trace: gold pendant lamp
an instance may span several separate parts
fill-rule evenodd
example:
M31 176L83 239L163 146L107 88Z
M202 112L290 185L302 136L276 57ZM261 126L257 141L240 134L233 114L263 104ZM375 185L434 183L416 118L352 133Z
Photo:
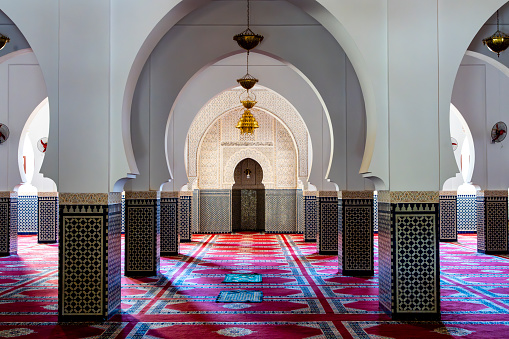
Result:
M489 50L490 50L495 53L497 53L498 58L499 57L501 52L505 51L509 46L509 35L508 35L504 33L499 30L499 14L497 10L497 31L491 36L484 39L483 40L483 44L487 46Z
M245 109L236 127L240 129L241 134L253 134L255 129L259 127L258 123L250 111L255 105L257 103L256 98L250 91L256 84L259 80L251 75L249 73L249 56L250 50L256 47L263 40L263 36L255 33L250 28L250 1L247 0L247 29L232 38L237 42L239 46L247 51L246 62L246 74L241 78L237 79L237 81L246 91L241 94L240 102ZM245 98L241 96L245 94Z

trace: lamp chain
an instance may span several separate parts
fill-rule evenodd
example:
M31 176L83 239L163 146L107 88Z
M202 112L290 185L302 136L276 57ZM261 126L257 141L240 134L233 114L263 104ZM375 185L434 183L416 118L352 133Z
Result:
M249 30L250 24L250 4L249 0L247 0L247 26Z
M499 29L499 12L497 9L497 32Z

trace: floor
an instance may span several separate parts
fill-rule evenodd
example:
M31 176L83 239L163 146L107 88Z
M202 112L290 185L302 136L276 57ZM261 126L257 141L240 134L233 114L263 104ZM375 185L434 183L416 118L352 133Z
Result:
M228 235L193 235L193 242L181 244L181 256L161 258L161 276L136 279L122 277L122 312L103 324L79 323L57 324L57 311L58 245L38 245L35 236L19 236L19 255L0 258L0 338L192 338L357 338L509 338L509 257L484 255L476 252L476 235L460 235L458 243L441 243L441 294L442 322L421 322L405 323L393 321L378 309L377 276L365 278L344 277L337 274L337 256L317 255L315 243L304 243L301 235L286 235L243 233ZM220 290L262 290L264 300L260 303L215 303ZM227 273L260 273L263 277L263 283L243 284L226 284L222 282Z

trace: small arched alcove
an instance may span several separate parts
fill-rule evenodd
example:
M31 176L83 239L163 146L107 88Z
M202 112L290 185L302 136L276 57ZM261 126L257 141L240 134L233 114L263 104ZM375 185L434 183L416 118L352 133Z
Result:
M263 170L258 162L250 158L245 158L236 165L234 172L234 178L235 182L232 187L232 231L265 231L265 187L262 182L263 178Z

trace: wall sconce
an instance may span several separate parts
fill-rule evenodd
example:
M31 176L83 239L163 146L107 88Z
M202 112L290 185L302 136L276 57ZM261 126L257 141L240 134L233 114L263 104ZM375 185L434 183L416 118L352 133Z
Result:
M243 172L246 174L246 178L249 179L250 179L251 170L249 169L247 169Z
M4 48L7 43L10 42L10 39L6 36L0 33L0 50Z

